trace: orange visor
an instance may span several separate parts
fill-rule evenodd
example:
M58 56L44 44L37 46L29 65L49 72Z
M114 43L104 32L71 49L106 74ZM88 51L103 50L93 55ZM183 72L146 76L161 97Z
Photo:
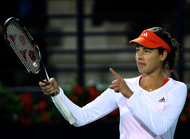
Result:
M133 44L137 43L146 47L151 48L156 48L161 47L163 48L169 53L171 49L169 45L154 33L148 30L144 30L139 37L135 39L130 41L129 44Z

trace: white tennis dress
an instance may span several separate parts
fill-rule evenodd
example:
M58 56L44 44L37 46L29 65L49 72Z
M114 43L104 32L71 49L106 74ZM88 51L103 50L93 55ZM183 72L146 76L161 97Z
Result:
M60 95L62 99L66 104L71 112L75 117L78 121L73 125L78 127L85 125L103 117L111 112L117 108L119 108L120 116L120 126L119 124L120 132L120 139L173 139L175 131L178 118L184 106L187 94L187 87L184 83L174 80L171 77L169 80L164 86L151 92L148 92L139 86L140 75L139 77L128 79L124 79L129 87L134 93L129 99L125 97L120 93L115 93L114 90L109 89L105 90L102 94L93 101L88 104L82 108L76 105L67 98L62 89L60 89ZM57 108L62 114L65 117L63 112L60 110L53 97L51 97Z

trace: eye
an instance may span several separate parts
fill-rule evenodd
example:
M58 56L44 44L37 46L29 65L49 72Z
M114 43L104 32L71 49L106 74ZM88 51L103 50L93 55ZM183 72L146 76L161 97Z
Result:
M152 51L148 49L144 49L145 54L146 53L150 53Z
M139 48L136 47L136 53L139 52Z

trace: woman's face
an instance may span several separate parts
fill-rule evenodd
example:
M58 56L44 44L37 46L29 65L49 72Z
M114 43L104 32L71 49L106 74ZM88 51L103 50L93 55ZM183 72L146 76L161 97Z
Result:
M163 54L159 54L159 53L158 49L151 49L140 45L136 47L136 61L138 69L141 74L150 74L158 70L161 70L162 68L162 66L163 62L161 61L164 61L167 55L166 53L166 56L163 52Z

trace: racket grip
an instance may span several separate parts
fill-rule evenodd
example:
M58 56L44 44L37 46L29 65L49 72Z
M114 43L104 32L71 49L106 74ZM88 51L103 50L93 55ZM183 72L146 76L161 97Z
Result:
M55 94L54 99L61 110L62 110L66 117L69 123L72 125L76 123L76 119L72 114L66 105L61 98L60 95L56 95Z
M50 95L54 97L58 95L59 94L56 90L53 95Z

